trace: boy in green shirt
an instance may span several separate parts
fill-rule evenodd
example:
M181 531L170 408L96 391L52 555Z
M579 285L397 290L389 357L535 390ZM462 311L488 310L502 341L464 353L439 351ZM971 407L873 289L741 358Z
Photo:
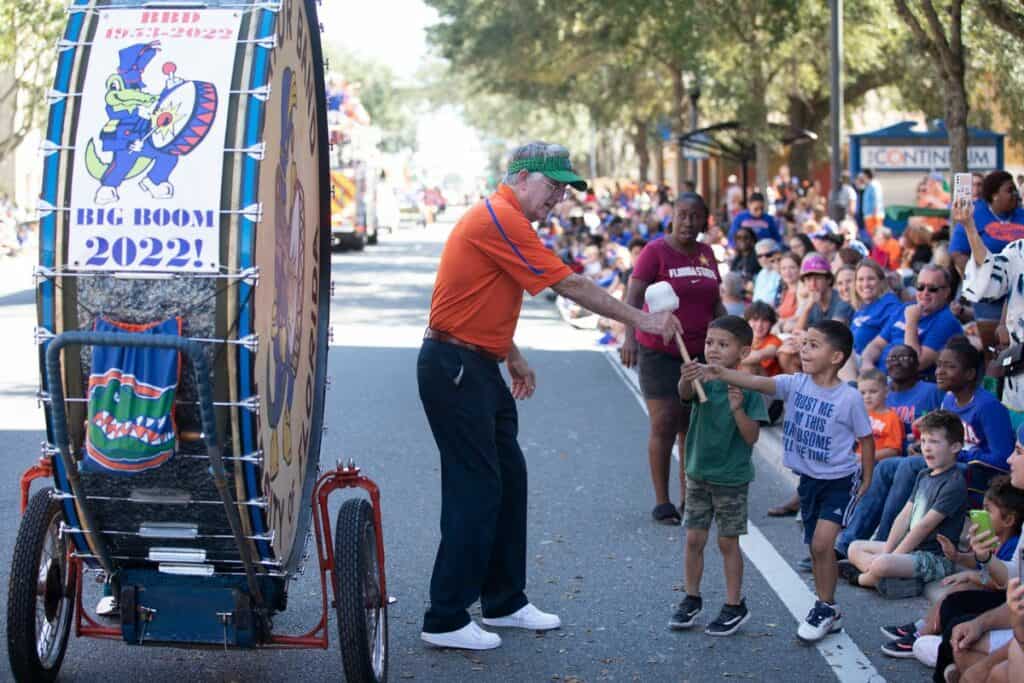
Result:
M686 486L687 492L684 524L686 528L685 581L686 596L669 623L671 629L691 628L702 609L700 586L704 563L704 551L712 519L717 523L719 548L722 554L726 579L727 600L719 615L705 630L707 635L726 636L735 633L749 618L749 612L741 595L743 560L738 537L747 533L748 503L748 486L755 476L751 450L759 435L759 423L769 421L762 394L714 380L703 384L708 400L704 403L693 403L689 429L685 440ZM705 355L708 363L735 369L751 350L753 332L749 324L740 317L728 315L714 320L709 327L705 344ZM682 400L691 401L695 393L693 381L701 376L699 366L684 366L678 389Z

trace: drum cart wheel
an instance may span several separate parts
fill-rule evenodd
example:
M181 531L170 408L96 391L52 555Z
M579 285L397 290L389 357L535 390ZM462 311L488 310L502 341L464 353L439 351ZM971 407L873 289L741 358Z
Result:
M337 516L334 546L335 568L333 574L339 637L346 680L351 683L377 682L387 680L387 662L388 626L386 602L383 598L377 549L377 536L372 505L363 498L353 498L344 502Z
M14 551L9 586L7 613L7 639L10 664L16 681L52 681L56 678L66 651L73 614L76 578L69 565L67 536L61 536L60 528L63 518L59 501L51 496L52 488L39 490L31 499L20 524Z

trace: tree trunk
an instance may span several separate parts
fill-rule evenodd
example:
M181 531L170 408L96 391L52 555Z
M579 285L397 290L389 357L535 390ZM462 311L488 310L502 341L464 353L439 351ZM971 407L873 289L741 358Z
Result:
M672 144L677 148L675 168L675 190L677 194L682 191L682 183L685 177L685 160L679 142L679 138L684 130L686 125L683 119L683 105L685 94L682 69L673 67L672 72L672 86L673 98L672 102L673 136Z
M825 114L814 111L811 104L801 97L789 96L788 117L789 125L794 129L804 129L818 133L822 138L821 129ZM814 154L814 143L808 142L790 146L788 162L791 174L802 179L809 177L811 160Z
M945 85L945 103L946 125L948 133L950 149L950 173L967 172L968 168L967 159L967 148L968 144L967 121L969 107L962 69L958 77L947 78Z
M661 136L657 136L655 144L655 180L659 187L662 187L665 183L664 152L664 142Z
M639 179L641 183L650 181L649 171L650 165L650 153L648 141L649 126L647 122L639 119L634 119L633 146L637 155Z

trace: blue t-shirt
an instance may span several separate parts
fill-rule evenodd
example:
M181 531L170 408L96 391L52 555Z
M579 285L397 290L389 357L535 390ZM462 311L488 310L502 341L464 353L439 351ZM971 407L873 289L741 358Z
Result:
M862 398L857 390L844 381L831 388L819 387L807 373L777 375L773 378L776 388L774 397L784 401L783 449L784 465L798 474L824 480L839 479L858 472L859 464L854 448L857 439L872 435L871 424Z
M942 409L950 411L959 416L963 424L965 435L964 448L958 456L957 461L963 463L978 460L1004 471L1010 470L1007 461L1015 446L1015 437L1008 410L993 394L979 387L970 402L964 407L959 407L953 394L947 391L942 403Z
M890 389L886 399L886 405L894 410L904 424L904 455L913 440L912 428L913 422L925 414L941 407L944 396L944 392L938 388L936 384L919 380L913 387L907 390L898 392Z
M922 346L937 351L941 350L951 337L963 334L962 326L949 308L945 306L934 313L921 318L918 325L919 339ZM894 311L888 322L879 335L888 343L875 366L885 372L887 358L892 348L897 345L904 344L905 324L905 307L900 311ZM921 371L922 378L929 379L934 379L934 368L928 368Z
M1015 240L1024 238L1024 208L1018 207L1007 216L1000 218L995 215L988 204L983 200L976 200L974 204L973 218L982 239L989 252L995 254L1001 252L1006 245ZM950 253L959 253L970 254L971 250L964 226L957 223L951 236L949 247Z
M996 557L1004 562L1009 562L1014 559L1014 555L1019 543L1019 535L1011 537L999 547L996 553Z
M782 245L782 236L774 217L766 213L754 218L749 211L745 210L736 215L731 224L728 234L728 241L730 246L734 246L734 236L741 227L746 227L752 229L757 240L768 238L775 240L778 244Z
M856 311L851 320L850 325L854 340L854 351L860 355L867 346L881 331L896 312L902 310L902 302L893 292L887 292L886 294L873 302L862 307Z

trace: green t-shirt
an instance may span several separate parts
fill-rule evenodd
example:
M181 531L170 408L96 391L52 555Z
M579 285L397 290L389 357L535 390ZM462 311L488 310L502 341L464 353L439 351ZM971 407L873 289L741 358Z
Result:
M686 472L689 477L712 484L727 486L739 486L754 480L754 467L752 461L752 447L744 441L738 429L729 404L727 383L717 380L703 383L708 400L704 403L693 401L690 423L685 442L685 454ZM763 396L759 393L742 388L744 396L743 409L747 416L756 422L767 423L768 417Z

